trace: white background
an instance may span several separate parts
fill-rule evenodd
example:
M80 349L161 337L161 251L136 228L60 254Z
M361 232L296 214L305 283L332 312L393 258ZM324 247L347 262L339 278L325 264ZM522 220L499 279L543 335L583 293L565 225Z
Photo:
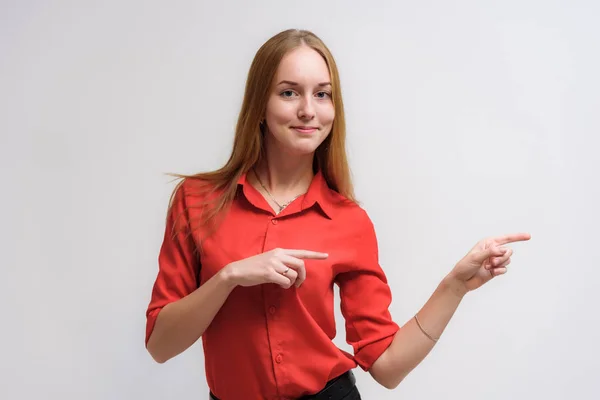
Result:
M144 347L145 311L155 276L167 202L173 186L167 172L191 173L221 167L229 153L247 71L256 49L273 34L290 27L311 29L329 45L339 65L348 121L348 149L358 197L376 225L383 264L393 291L392 315L402 325L422 306L441 279L478 240L489 235L526 231L534 236L530 242L517 245L509 273L467 296L432 354L393 392L383 388L357 368L358 383L365 399L598 399L600 370L598 268L599 177L600 5L592 1L283 1L2 1L0 11L0 69L1 261L0 398L5 399L207 399L201 343L163 365L154 363ZM346 349L342 324L335 342Z

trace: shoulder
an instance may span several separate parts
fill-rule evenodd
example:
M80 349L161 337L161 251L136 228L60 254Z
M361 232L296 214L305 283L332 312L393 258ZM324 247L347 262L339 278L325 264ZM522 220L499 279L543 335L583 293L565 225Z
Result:
M173 205L176 203L185 204L192 204L199 201L203 202L216 193L213 186L206 180L192 176L180 178L173 190L170 203Z
M227 210L228 203L227 196L227 188L219 188L214 180L208 179L201 175L197 176L185 176L180 179L173 190L169 203L169 209L168 216L181 221L189 226L192 231L200 231L204 234L208 234L211 229L215 227L216 220L220 218Z
M353 201L347 200L340 196L345 201L340 201L337 205L332 221L336 224L336 228L349 250L354 252L354 256L357 262L365 261L365 263L376 265L373 257L377 258L379 249L378 238L374 223L366 209L358 203Z
M366 209L357 202L350 200L338 193L330 189L331 207L335 214L335 218L340 220L347 228L358 233L363 233L364 235L365 230L370 231L374 230L374 226L369 214Z
M202 210L207 202L207 195L210 191L208 184L204 180L193 177L181 177L173 189L168 204L168 210L167 217L179 221L189 224L191 218L190 214L196 214L198 210Z

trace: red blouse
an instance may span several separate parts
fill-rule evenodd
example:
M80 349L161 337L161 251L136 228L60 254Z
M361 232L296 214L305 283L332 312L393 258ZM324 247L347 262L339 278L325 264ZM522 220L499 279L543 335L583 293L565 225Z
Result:
M277 248L302 249L329 253L327 260L305 260L307 277L301 287L285 289L275 284L235 288L202 336L208 387L222 400L253 399L282 399L295 398L320 391L329 380L357 366L367 370L388 347L399 327L392 319L388 310L391 300L391 292L385 275L378 262L378 246L373 224L365 211L329 188L321 173L317 173L305 195L298 198L277 216L259 192L242 177L239 182L237 195L215 233L203 239L202 246L197 246L198 234L191 235L185 229L173 237L171 233L176 216L183 215L193 228L196 209L185 206L194 202L194 180L186 180L176 193L159 256L159 269L147 312L146 345L162 307L191 293L229 263ZM354 350L352 355L336 347L332 341L336 335L333 283L339 286L347 340Z

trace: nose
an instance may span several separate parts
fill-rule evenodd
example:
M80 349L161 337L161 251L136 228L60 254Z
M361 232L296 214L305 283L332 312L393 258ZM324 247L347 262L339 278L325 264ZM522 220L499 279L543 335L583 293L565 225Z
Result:
M299 105L298 112L298 118L302 120L312 120L315 116L315 109L312 103L312 96L305 96Z

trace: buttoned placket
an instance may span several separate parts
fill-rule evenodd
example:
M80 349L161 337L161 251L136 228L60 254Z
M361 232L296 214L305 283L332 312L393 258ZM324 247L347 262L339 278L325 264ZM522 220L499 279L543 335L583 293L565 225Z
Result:
M286 380L283 367L285 363L285 350L283 340L282 341L284 327L279 324L280 303L283 289L279 285L272 284L268 285L264 285L264 306L270 350L276 382L279 388ZM263 252L279 247L279 231L281 227L281 222L278 216L270 215L265 235Z

